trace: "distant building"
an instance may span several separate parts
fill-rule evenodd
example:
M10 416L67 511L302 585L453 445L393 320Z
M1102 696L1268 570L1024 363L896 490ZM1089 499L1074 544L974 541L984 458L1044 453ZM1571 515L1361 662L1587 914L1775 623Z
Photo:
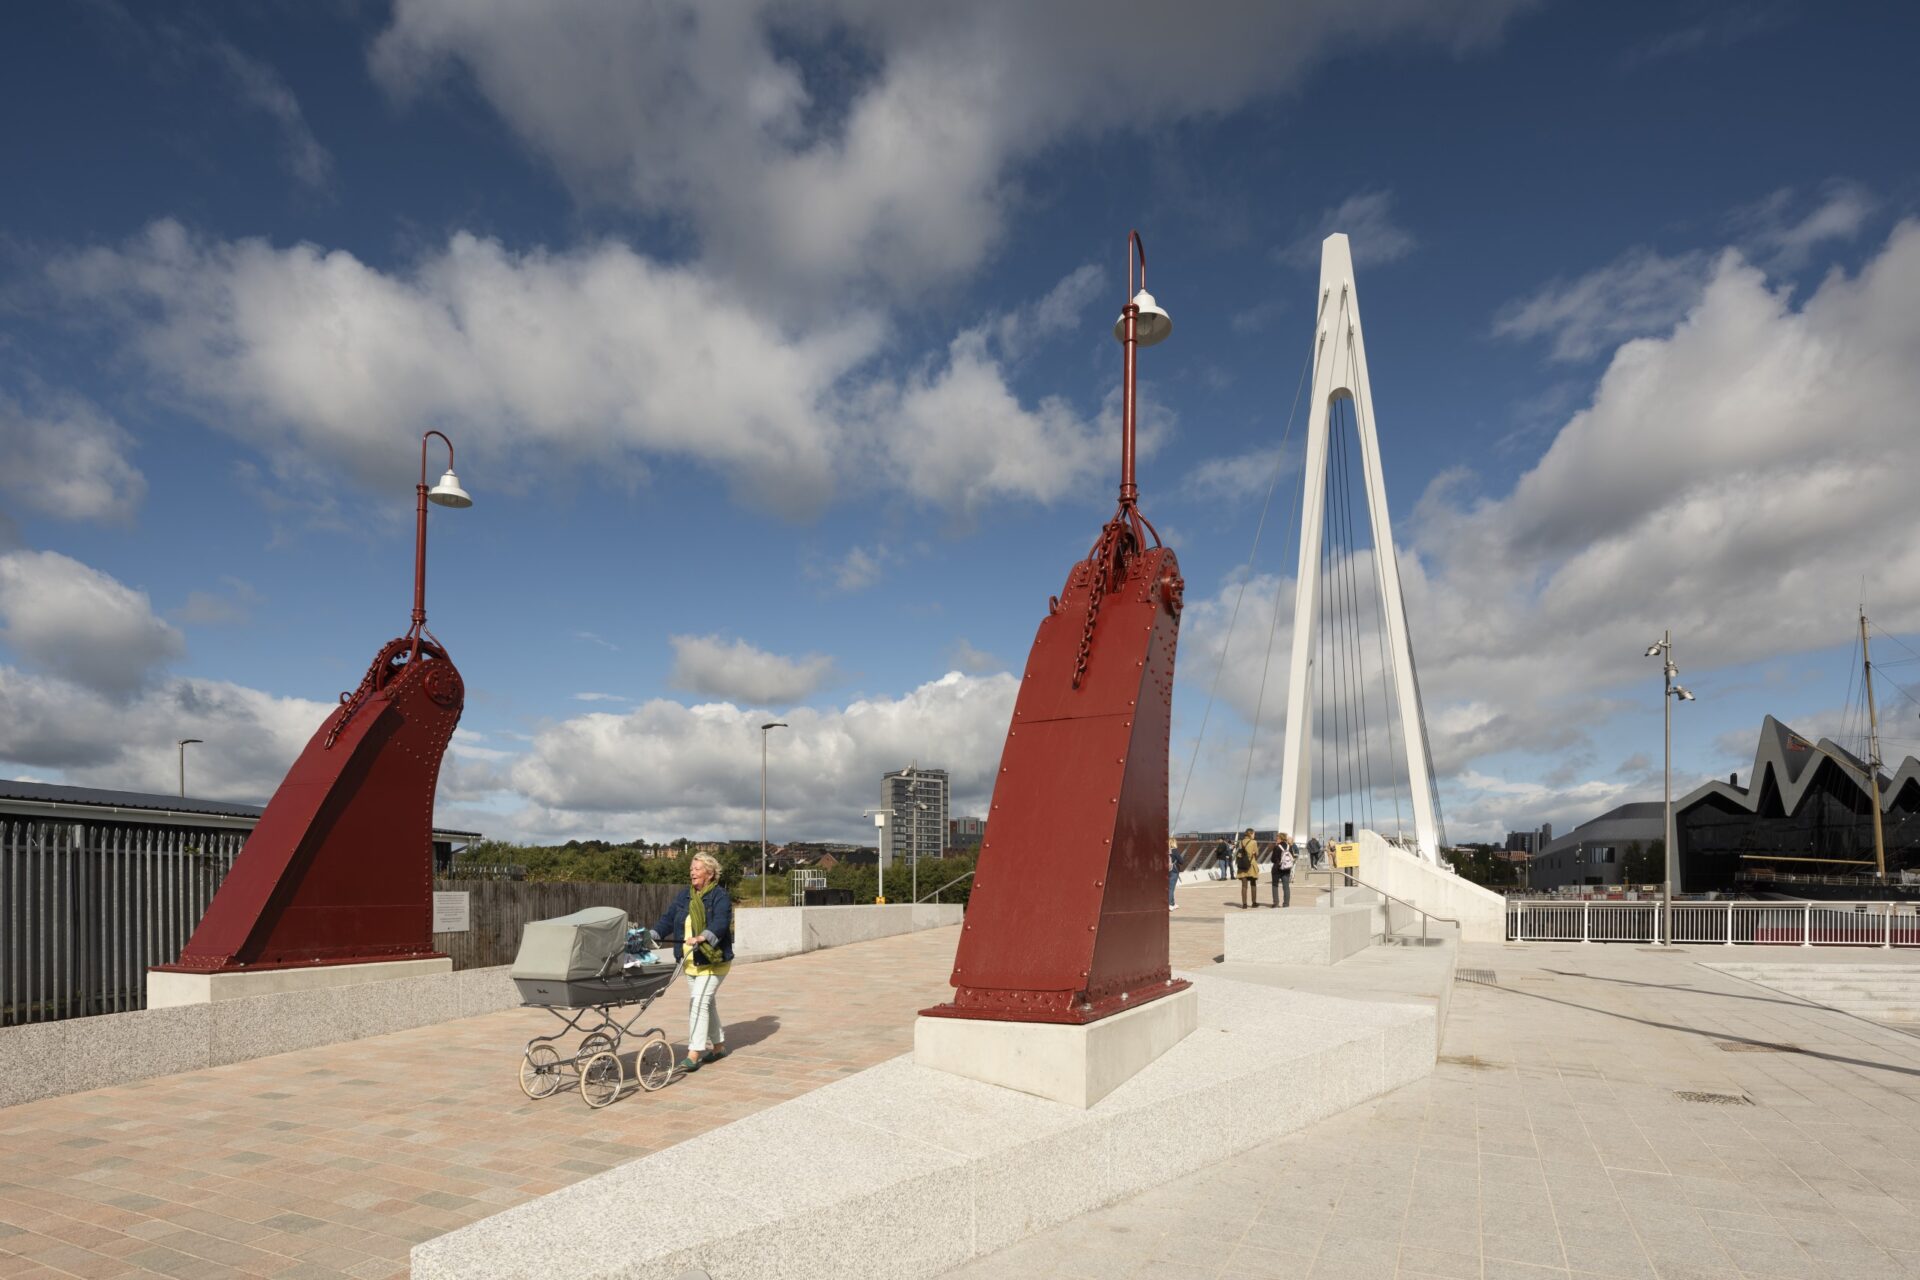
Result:
M948 838L950 783L945 769L925 769L911 766L883 775L881 807L891 813L889 833L892 859L909 864L918 859L945 857Z
M1510 852L1533 854L1540 850L1540 831L1514 831L1507 834L1505 848Z
M1680 880L1684 892L1773 890L1796 896L1865 897L1874 887L1876 873L1872 809L1865 762L1828 739L1810 740L1768 715L1762 723L1748 787L1738 786L1737 777L1709 782L1675 801L1675 828ZM1920 876L1920 760L1909 754L1890 777L1883 769L1878 776L1887 875L1897 882L1904 873Z
M949 820L948 826L948 847L955 850L976 849L982 844L987 820L977 817L962 817Z
M1528 860L1527 888L1546 889L1574 886L1617 886L1623 884L1623 870L1630 847L1638 842L1644 849L1662 838L1664 806L1659 801L1623 804L1540 846ZM1531 836L1536 833L1514 833Z

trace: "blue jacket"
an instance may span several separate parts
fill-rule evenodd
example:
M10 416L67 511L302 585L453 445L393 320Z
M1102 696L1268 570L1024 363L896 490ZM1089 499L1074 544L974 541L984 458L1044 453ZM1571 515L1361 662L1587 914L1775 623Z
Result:
M703 890L702 897L705 908L707 931L717 939L723 961L731 961L734 957L733 911L730 896L725 888L716 883ZM690 887L682 887L654 927L655 934L671 945L676 959L682 958L685 927L690 901Z

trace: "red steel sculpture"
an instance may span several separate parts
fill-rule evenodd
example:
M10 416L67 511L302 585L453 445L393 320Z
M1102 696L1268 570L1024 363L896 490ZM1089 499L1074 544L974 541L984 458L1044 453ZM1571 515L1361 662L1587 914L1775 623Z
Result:
M435 957L431 938L432 817L439 766L464 706L464 682L444 649L425 627L424 585L427 502L456 507L472 505L452 471L452 444L447 473L431 491L426 484L427 436L447 437L434 430L423 435L417 518L414 602L410 632L382 647L362 681L323 722L281 783L177 962L162 970L208 973Z
M1171 320L1145 289L1145 253L1137 231L1128 242L1128 301L1114 330L1124 349L1122 473L1118 509L1038 626L1006 740L965 923L950 981L956 990L952 1002L922 1011L931 1016L1075 1024L1090 1022L1189 986L1170 977L1167 906L1168 748L1175 652L1184 585L1174 555L1140 513L1135 475L1135 348L1155 344L1170 333ZM1137 253L1141 288L1133 294L1132 273Z

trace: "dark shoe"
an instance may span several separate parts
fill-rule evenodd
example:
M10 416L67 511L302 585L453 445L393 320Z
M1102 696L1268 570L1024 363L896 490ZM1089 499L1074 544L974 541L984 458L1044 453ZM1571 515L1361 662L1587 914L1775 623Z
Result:
M703 1059L689 1055L680 1059L676 1064L676 1068L683 1074L689 1074L698 1070L703 1063Z
M709 1049L702 1058L702 1063L709 1063L716 1062L729 1055L730 1051L726 1049L724 1045L718 1045Z

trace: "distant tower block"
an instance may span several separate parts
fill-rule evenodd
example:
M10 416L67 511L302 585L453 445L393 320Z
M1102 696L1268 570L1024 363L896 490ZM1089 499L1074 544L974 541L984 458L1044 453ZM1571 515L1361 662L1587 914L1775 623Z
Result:
M1320 572L1331 408L1336 399L1352 400L1373 540L1378 559L1377 584L1404 744L1417 843L1424 858L1437 861L1439 845L1431 764L1387 503L1348 236L1336 233L1323 240L1312 392L1308 428L1279 825L1290 832L1311 832L1313 733L1310 675L1320 617Z

